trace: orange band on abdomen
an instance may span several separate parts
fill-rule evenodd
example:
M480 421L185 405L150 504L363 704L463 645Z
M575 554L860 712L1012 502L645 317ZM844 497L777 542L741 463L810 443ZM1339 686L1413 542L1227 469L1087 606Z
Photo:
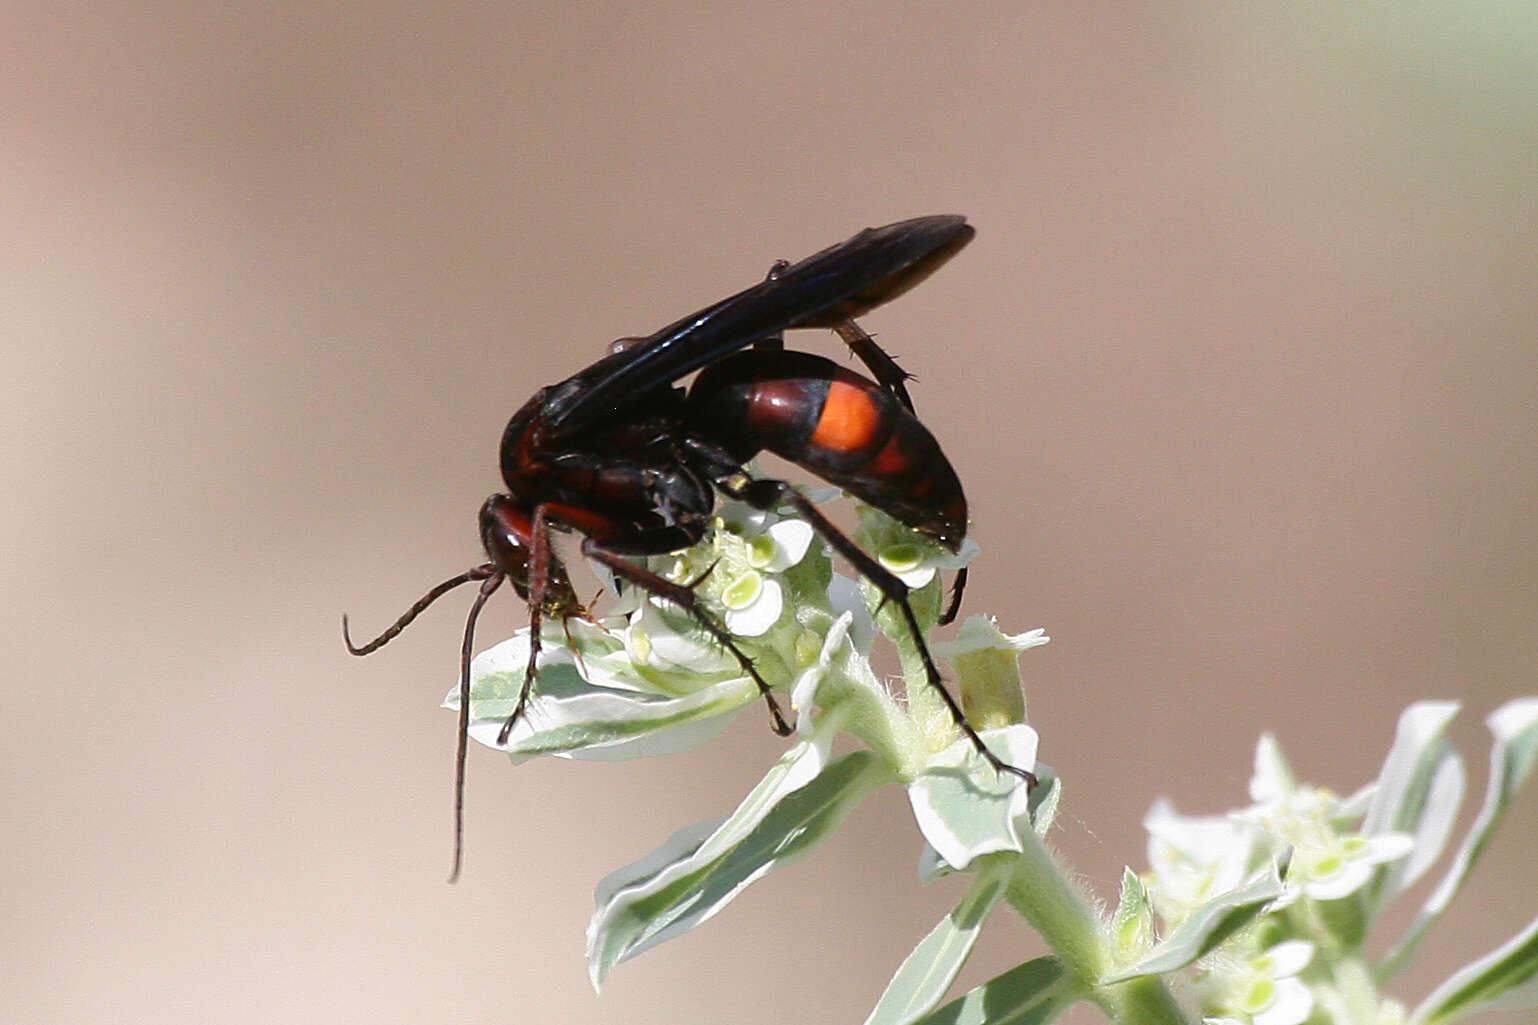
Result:
M872 446L882 425L882 411L871 392L860 383L845 381L842 374L836 374L828 383L827 397L816 427L811 436L810 443L840 453L857 452Z

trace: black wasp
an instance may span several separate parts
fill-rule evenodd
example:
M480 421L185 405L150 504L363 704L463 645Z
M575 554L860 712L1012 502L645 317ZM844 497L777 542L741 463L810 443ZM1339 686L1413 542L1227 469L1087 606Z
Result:
M679 606L736 658L764 695L777 734L792 732L767 682L689 586L667 580L631 559L689 548L706 536L718 493L764 510L789 505L900 611L918 647L929 683L942 695L959 728L994 769L1032 778L990 753L944 686L911 606L906 585L846 536L788 481L750 476L743 464L765 449L798 465L955 551L966 532L967 508L961 484L932 434L917 419L903 383L907 375L853 320L916 286L967 244L976 234L960 215L921 217L865 231L794 264L776 264L764 281L645 336L616 341L609 354L566 380L539 390L510 420L501 439L500 464L507 491L487 498L478 519L487 561L433 588L374 641L355 647L342 624L349 652L363 656L386 644L442 594L469 581L481 582L467 619L461 648L459 737L456 755L456 877L461 861L463 792L474 624L487 599L506 579L529 605L531 651L523 691L499 738L504 743L533 690L542 618L588 616L551 541L552 530L582 534L580 552L636 587ZM835 330L870 371L874 381L820 356L784 349L782 332L800 327ZM954 618L965 576L959 575L944 623ZM674 382L697 369L700 374L687 390Z

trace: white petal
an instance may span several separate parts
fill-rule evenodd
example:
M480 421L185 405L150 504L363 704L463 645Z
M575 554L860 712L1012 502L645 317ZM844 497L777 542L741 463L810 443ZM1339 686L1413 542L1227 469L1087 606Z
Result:
M1314 946L1310 941L1294 939L1281 942L1270 948L1261 956L1269 962L1269 975L1274 979L1280 979L1296 975L1303 970L1312 959L1314 952Z
M1339 870L1326 877L1315 878L1307 882L1303 887L1306 894L1311 898L1318 900L1332 900L1344 898L1357 890L1367 882L1372 872L1371 864L1364 860L1346 861Z
M769 564L762 568L769 572L782 572L799 563L808 551L815 533L811 525L804 520L782 520L769 527L768 534L774 541L774 554Z
M910 589L916 590L925 586L935 577L937 570L933 564L926 562L913 569L895 573Z
M1184 816L1177 813L1168 799L1162 797L1157 799L1144 818L1143 825L1150 835L1150 841L1169 847L1196 864L1209 865L1233 857L1236 849L1242 847L1241 861L1248 854L1250 830L1222 816Z
M728 609L725 614L725 626L730 633L744 637L755 637L763 635L777 622L784 607L783 589L778 580L765 579L762 583L758 599L744 609Z
M1295 788L1294 779L1282 755L1280 748L1273 735L1266 733L1259 738L1254 763L1254 771L1249 790L1251 798L1256 804L1267 805L1283 801Z
M1313 1008L1314 998L1308 987L1299 980L1291 978L1275 980L1276 993L1273 1002L1264 1010L1251 1016L1252 1025L1297 1025L1307 1019Z
M1381 834L1366 838L1366 850L1358 856L1370 864L1380 864L1400 859L1409 854L1414 848L1414 840L1410 835L1400 832Z

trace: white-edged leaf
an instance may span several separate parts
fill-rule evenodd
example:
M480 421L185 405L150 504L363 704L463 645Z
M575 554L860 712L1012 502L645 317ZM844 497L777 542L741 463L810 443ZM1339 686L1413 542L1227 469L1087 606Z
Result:
M916 1025L1047 1025L1084 996L1081 989L1072 981L1056 958L1041 957L1022 964L977 987L921 1019Z
M1414 845L1409 855L1388 865L1383 899L1388 900L1414 885L1440 858L1449 843L1467 787L1467 774L1462 757L1451 748L1436 766L1412 839Z
M1538 1005L1538 919L1534 919L1512 939L1487 955L1459 970L1435 990L1410 1016L1410 1025L1439 1025L1481 1010L1516 1010Z
M1168 937L1160 942L1133 966L1110 975L1100 981L1104 986L1144 976L1164 974L1186 966L1207 953L1266 909L1267 905L1285 892L1274 863L1252 877L1240 887L1218 895L1193 909Z
M1030 793L1024 782L1013 774L997 772L979 756L968 739L963 738L931 758L923 771L908 784L910 804L924 838L952 868L962 870L982 854L1022 850L1017 820L1029 812ZM985 744L1008 764L1027 769L1034 766L1037 742L1035 731L1022 723L982 732Z
M752 882L780 864L817 847L865 795L894 776L870 751L860 750L828 763L825 743L802 741L785 755L731 816L712 829L697 827L675 834L661 850L604 878L597 890L597 908L588 928L588 970L596 990L616 964L710 919Z
M1404 934L1385 956L1378 970L1379 977L1387 980L1406 966L1424 935L1446 910L1482 853L1516 791L1526 782L1538 760L1538 696L1513 700L1493 712L1486 721L1493 737L1488 781L1483 804L1446 873Z
M915 948L904 960L866 1021L866 1025L907 1025L933 1009L942 999L972 951L981 928L990 912L1005 893L1007 871L991 872L985 870L977 874L963 899Z
M1423 701L1411 705L1400 715L1394 740L1378 776L1378 784L1360 830L1367 836L1398 832L1412 836L1417 846L1413 856L1382 865L1368 892L1373 903L1378 907L1408 887L1434 862L1446 845L1462 797L1463 775L1461 760L1446 739L1446 730L1461 706L1455 701Z
M581 677L569 656L541 663L536 691L503 747L496 742L506 718L513 713L523 681L527 647L520 637L479 654L473 666L470 738L512 756L515 762L550 754L580 758L611 760L675 753L701 744L723 729L737 710L759 698L756 686L748 677L732 677L680 696L594 686ZM446 696L444 707L458 710L457 687Z
M1015 826L1017 837L1021 829L1032 828L1044 840L1053 822L1060 803L1062 781L1053 768L1045 763L1037 762L1033 770L1038 783L1030 792L1025 817L1016 819ZM918 867L920 881L926 883L957 872L928 841L924 840L921 844Z
M1062 780L1051 766L1038 761L1032 770L1037 778L1037 786L1031 790L1029 801L1029 810L1031 826L1040 838L1045 839L1054 821L1059 807L1062 794Z

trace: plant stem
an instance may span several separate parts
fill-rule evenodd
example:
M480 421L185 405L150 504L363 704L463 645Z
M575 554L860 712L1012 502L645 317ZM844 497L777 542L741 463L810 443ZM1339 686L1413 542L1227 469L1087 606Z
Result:
M1109 966L1104 925L1089 898L1076 886L1033 830L1021 838L1025 849L1018 854L998 855L1016 862L1005 895L1009 903L1042 936L1051 951L1062 961L1066 971L1113 1022L1129 1025L1190 1025L1188 1020L1162 981L1150 976L1108 986L1099 983Z

